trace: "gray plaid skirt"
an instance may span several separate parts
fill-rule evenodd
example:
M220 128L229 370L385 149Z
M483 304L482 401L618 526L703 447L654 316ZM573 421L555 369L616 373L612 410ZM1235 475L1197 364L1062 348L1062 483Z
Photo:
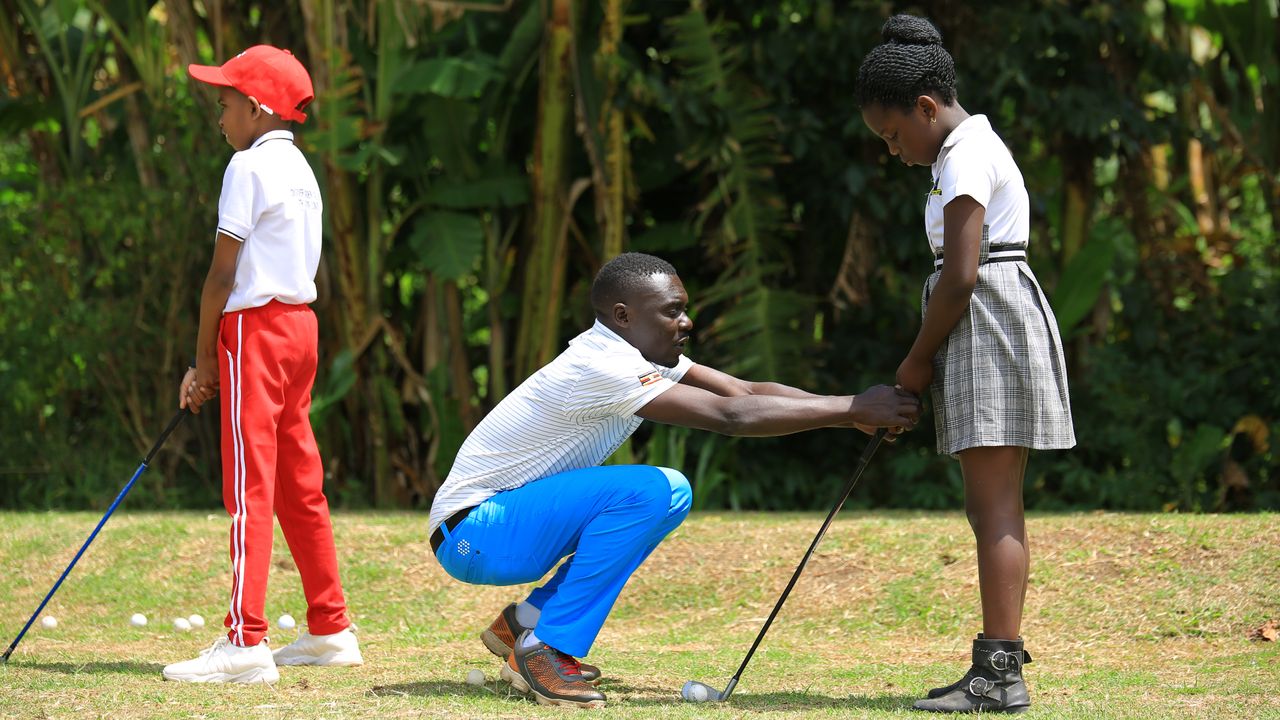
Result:
M967 313L962 317L935 356L931 391L938 453L954 455L968 448L992 446L1019 446L1034 449L1066 449L1075 445L1063 349L1056 318L1034 275L1025 261L982 263ZM924 286L924 309L941 272L935 271Z

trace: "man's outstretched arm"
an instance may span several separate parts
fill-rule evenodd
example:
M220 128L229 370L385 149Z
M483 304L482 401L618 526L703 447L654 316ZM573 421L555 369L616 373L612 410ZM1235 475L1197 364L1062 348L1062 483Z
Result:
M681 384L693 386L721 396L728 397L751 395L765 395L812 399L822 397L791 386L772 382L755 382L743 380L708 366L695 364L686 373L680 381Z
M854 424L876 427L914 427L920 413L920 402L913 394L887 386L874 386L858 396L817 396L784 385L749 383L783 390L772 394L747 394L743 386L729 387L724 385L745 382L701 365L690 369L683 380L646 404L636 415L652 421L701 429L734 436L776 436L825 427L848 426Z

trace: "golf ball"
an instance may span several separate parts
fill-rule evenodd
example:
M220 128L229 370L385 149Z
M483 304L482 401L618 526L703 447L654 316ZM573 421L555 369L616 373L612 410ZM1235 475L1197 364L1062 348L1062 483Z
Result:
M134 613L129 620L131 624L136 627L142 627L147 625L148 621L147 617L141 613Z
M286 613L286 614L281 615L277 621L277 625L280 629L285 630L295 629L296 625L296 621L292 616Z
M466 676L466 682L471 685L478 686L483 686L486 682L486 677L483 671L476 669L471 669Z
M701 685L695 685L690 688L690 696L696 701L705 701L707 698L707 692L705 687Z
M173 620L173 625L176 630L185 632L192 629L192 625L187 618L178 617Z
M58 623L56 619L52 616L46 616L42 618L41 623L42 627L46 629L51 629L56 628Z
M205 621L201 615L197 614L192 614L187 619L192 628L197 628L204 627Z

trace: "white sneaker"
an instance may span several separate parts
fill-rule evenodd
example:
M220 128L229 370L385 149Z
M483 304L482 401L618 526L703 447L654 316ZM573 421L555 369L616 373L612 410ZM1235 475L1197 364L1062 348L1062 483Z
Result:
M280 665L353 666L362 665L363 661L356 637L350 626L337 633L326 635L314 635L304 631L297 640L273 652L275 664Z
M211 647L201 652L197 658L169 665L162 670L165 680L185 682L228 682L251 683L257 682L272 683L278 682L279 674L265 639L257 645L250 647L239 647L230 642L224 634Z

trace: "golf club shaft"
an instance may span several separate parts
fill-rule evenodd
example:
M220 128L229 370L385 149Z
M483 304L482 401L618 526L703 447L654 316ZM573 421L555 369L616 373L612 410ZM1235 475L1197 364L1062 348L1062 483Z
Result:
M137 480L168 437L185 416L190 412L185 407L173 417L131 478L118 494L104 515L60 577L47 594L20 632L0 658L0 662L7 662L10 656L40 614L115 510L131 490Z
M727 685L722 695L722 699L727 700L735 687L749 662L796 583L811 556L833 520L844 504L886 434L886 429L881 428L877 431L864 450L852 475L793 574L790 580L758 634L738 669Z

